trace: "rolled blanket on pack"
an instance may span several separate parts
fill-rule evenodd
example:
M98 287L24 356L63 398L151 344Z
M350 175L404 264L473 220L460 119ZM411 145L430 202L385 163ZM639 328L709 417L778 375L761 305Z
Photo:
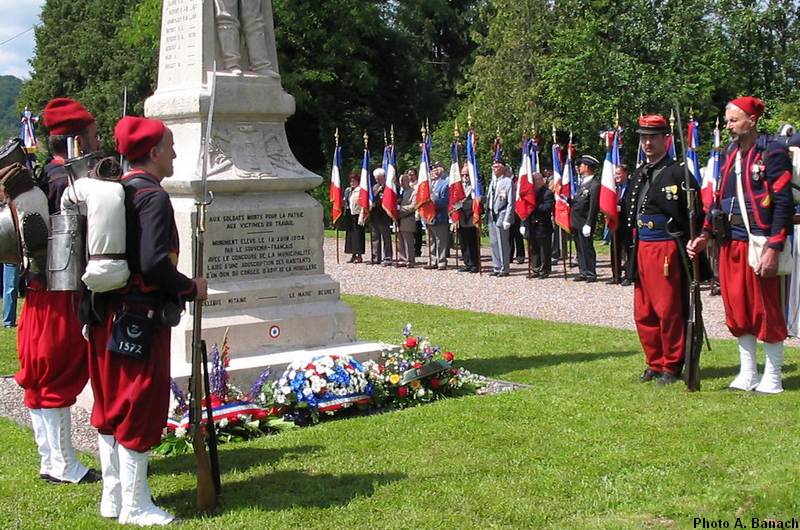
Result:
M81 279L90 290L99 293L106 292L126 286L130 273L126 257L126 233L125 194L122 185L118 182L93 178L80 178L68 187L62 196L61 207L64 212L79 208L86 216L86 244L89 256L86 267Z

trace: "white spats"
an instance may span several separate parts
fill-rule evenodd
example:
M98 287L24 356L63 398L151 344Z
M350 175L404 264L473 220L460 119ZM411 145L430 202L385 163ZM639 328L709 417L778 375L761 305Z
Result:
M141 526L165 525L174 520L174 516L155 505L152 500L150 491L147 481L147 469L148 465L147 454L130 450L118 444L117 449L119 460L119 473L121 489L122 504L118 521L121 524L131 524Z
M50 471L49 475L55 479L65 482L77 483L86 475L89 470L79 462L71 440L71 413L68 407L62 408L48 408L40 409L40 417L43 423L50 450Z
M738 390L749 391L755 389L758 384L759 378L756 361L756 337L752 335L745 335L738 338L740 361L740 371L736 378L730 383L729 388Z
M756 392L768 394L775 394L783 392L782 381L783 347L783 342L778 343L764 343L765 355L765 364L764 373L758 385L755 389Z
M100 513L102 517L109 518L115 518L119 517L122 502L121 497L121 491L119 461L119 456L117 451L118 445L113 436L98 434L98 443L99 455L101 466L103 484L102 495L100 505Z
M51 475L51 452L49 444L47 440L47 435L45 425L41 413L41 409L29 409L33 429L34 437L40 457L40 475Z

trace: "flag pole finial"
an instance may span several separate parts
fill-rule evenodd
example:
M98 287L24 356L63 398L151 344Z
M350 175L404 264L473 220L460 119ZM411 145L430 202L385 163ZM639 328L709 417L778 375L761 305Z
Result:
M364 147L366 149L364 150L368 149L369 137L366 131L366 129L363 134Z
M500 130L499 125L496 130L496 140L500 141L501 139L501 137Z
M535 137L536 133L536 129L535 120L532 120L531 127L531 136L532 138Z
M393 123L390 126L390 137L391 145L394 145L395 143L395 135Z
M719 117L717 116L715 124L715 129L719 129Z
M458 120L456 117L454 124L454 133L453 131L454 137L457 141L458 140L460 136L460 132L458 124Z
M339 131L338 126L335 130L335 135L334 133L335 141L335 146L338 147L339 147Z
M670 120L671 134L674 134L674 130L676 118L675 117L674 109L671 109L670 116Z
M388 145L388 142L387 133L385 129L383 130L384 144L387 145Z
M420 131L423 144L424 143L426 139L426 130L425 125L423 122L421 125Z
M468 115L467 119L468 123L468 129L472 129L473 118L471 112L472 111L468 111Z
M619 111L617 108L615 115L615 128L618 129L619 129L620 125L620 118Z
M557 143L556 130L555 124L552 124L552 135L554 144L556 144Z

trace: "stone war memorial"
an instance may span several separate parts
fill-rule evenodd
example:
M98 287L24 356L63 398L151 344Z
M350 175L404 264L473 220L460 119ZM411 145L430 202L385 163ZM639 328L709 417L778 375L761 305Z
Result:
M207 163L208 185L214 200L207 208L204 265L210 292L203 311L203 335L208 344L221 343L226 329L231 350L230 373L233 380L248 383L263 367L274 366L276 371L297 358L336 353L362 358L377 356L382 345L357 342L353 310L341 300L339 284L325 273L323 255L323 213L321 205L306 192L323 182L321 177L305 169L292 155L283 124L295 111L294 98L282 89L276 50L271 0L226 0L202 3L192 0L164 0L157 91L145 102L145 115L164 121L174 134L176 155L174 176L162 184L171 195L182 248L178 269L191 276L193 260L191 245L195 223L195 199L202 194L202 165ZM172 336L172 370L174 378L184 378L190 373L192 314L188 309ZM206 161L202 149L209 112L215 64L216 80L213 124Z

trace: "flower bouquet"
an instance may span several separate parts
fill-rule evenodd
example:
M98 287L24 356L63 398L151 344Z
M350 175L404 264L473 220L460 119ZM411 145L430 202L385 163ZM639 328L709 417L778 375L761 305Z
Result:
M229 360L228 340L224 340L221 353L216 344L211 349L210 400L213 420L219 443L249 439L277 432L279 425L269 419L280 415L281 409L270 405L262 390L271 372L270 367L263 371L254 382L247 395L230 383L227 371ZM174 405L167 420L165 433L160 443L154 448L154 452L163 455L182 454L192 451L191 439L187 436L189 428L189 404L185 394L173 379L171 385L172 398ZM201 424L206 425L206 402L204 398Z
M455 356L451 351L442 352L440 347L432 344L427 337L414 337L411 333L411 324L407 324L403 329L404 342L399 349L382 351L382 363L372 362L365 363L370 379L375 384L375 394L382 397L385 404L390 407L401 408L434 401L442 398L475 393L477 389L487 384L485 378L471 373L465 369L451 366Z
M319 422L320 413L331 415L344 408L369 405L372 401L373 387L361 363L346 355L327 355L313 358L309 361L301 360L295 361L287 367L283 374L272 386L273 399L276 404L286 407L288 414L296 424L301 425Z

